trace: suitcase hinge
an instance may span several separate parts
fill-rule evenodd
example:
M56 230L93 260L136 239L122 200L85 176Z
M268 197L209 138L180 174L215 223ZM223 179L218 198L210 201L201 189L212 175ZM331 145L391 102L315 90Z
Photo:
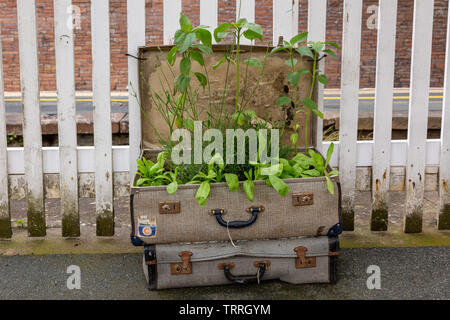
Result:
M313 268L316 267L316 257L307 257L305 256L308 249L304 247L298 247L293 250L297 253L298 258L297 256L295 263L297 269L309 268Z
M192 262L190 262L190 259L193 254L192 252L183 251L179 255L182 261L181 263L173 263L171 266L171 272L173 275L192 274Z

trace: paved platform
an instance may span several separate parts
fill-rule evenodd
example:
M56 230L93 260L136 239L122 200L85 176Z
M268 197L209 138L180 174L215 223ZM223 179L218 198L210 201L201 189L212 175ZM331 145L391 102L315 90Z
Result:
M294 286L277 281L264 282L260 285L230 286L166 290L155 292L148 292L141 266L142 254L70 255L24 256L0 257L0 299L103 299L107 300L118 299L142 300L167 299L231 299L235 300L262 299L272 300L279 299L300 300L318 299L450 299L450 247L430 247L426 248L408 248L344 249L339 259L339 281L336 285L322 284ZM81 290L67 290L67 268L73 264L81 268ZM367 286L368 273L367 268L373 264L380 268L381 289L369 290Z

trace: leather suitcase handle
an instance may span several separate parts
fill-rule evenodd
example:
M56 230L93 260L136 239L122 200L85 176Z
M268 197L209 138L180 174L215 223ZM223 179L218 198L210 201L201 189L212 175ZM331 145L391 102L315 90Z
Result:
M259 284L259 280L263 277L268 266L264 263L260 263L258 267L258 271L256 275L235 276L230 271L232 267L228 264L223 266L224 273L226 278L230 281L237 284L245 284L254 282L258 282Z
M256 222L257 219L259 214L265 210L264 207L260 206L261 207L252 207L246 210L252 215L251 218L247 221L234 221L228 222L224 220L222 216L225 212L225 210L223 209L217 209L211 210L211 213L215 216L218 223L223 227L237 229L247 227L251 225Z

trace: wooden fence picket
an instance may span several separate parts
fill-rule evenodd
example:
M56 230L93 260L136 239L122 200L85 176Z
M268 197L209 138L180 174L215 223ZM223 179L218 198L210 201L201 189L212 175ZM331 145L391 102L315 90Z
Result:
M390 176L392 125L393 91L395 64L395 52L397 9L397 0L390 1L381 1L379 5L377 59L374 125L374 136L372 192L372 204L371 231L386 231L388 228L388 203L389 199L388 195L390 184Z
M128 57L128 84L129 100L128 104L129 122L130 168L129 172L130 176L130 184L134 183L135 172L137 171L137 166L136 159L140 156L141 142L141 116L140 103L134 96L135 93L138 99L140 98L139 87L139 81L138 60L132 57ZM145 25L146 21L145 12L145 0L127 0L128 48L128 53L136 57L138 54L138 48L141 46L145 46L146 40Z
M80 237L80 219L79 214L77 144L76 109L75 94L74 59L74 50L73 27L66 22L72 20L72 0L54 0L55 36L56 74L58 98L58 127L59 149L59 166L64 169L60 171L60 183L62 226L62 237Z
M17 1L17 9L19 44L20 69L22 96L23 116L24 165L25 171L28 233L30 237L42 237L46 235L43 176L42 141L42 137L40 117L40 95L37 42L36 17L36 5L35 0L30 0L26 1Z
M213 34L214 29L217 28L218 24L218 0L200 0L200 25L210 26L209 30ZM213 43L215 43L215 40L213 36Z
M439 174L440 178L440 210L438 216L438 230L450 230L450 161L450 14L448 20L447 32L446 55L445 74L444 93L442 117L441 138L441 165ZM450 6L449 11L450 13Z
M179 22L180 14L182 11L182 4L181 0L164 0L163 7L163 40L164 44L173 44L174 40L174 36L179 27Z
M0 239L7 239L12 237L11 221L8 188L8 173L7 150L7 142L6 119L5 111L4 90L3 65L2 54L1 27L0 30L0 187L0 211Z
M97 225L97 236L114 236L114 230L113 175L112 158L112 136L111 113L110 88L110 39L109 16L109 0L96 0L91 2L92 47L92 68L93 90L94 120L95 167L95 187L96 203Z
M287 42L294 36L298 33L298 26L299 14L298 10L299 6L299 0L285 1L287 0L273 0L273 45L276 46L279 41L279 37L282 36Z
M406 188L407 192L405 205L404 220L404 229L405 233L418 233L422 231L422 223L426 152L426 147L428 120L428 108L430 77L431 57L434 4L434 0L425 1L414 0L414 12L412 46L411 71L410 96L408 130L408 158L406 180Z
M255 22L255 0L236 0L236 19L242 18L246 18L248 22L256 23ZM241 41L242 43L247 45L251 44L251 41L243 37Z
M343 216L344 230L349 231L354 230L354 206L356 171L357 143L358 117L359 95L360 61L361 33L362 5L362 0L344 0L343 25L341 87L340 122L340 160L339 167L342 185L343 199Z

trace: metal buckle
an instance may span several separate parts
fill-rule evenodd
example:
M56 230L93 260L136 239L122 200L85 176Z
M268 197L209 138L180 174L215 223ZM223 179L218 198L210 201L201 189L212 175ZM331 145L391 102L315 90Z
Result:
M192 262L190 262L190 259L193 254L194 253L190 252L184 251L186 252L182 252L178 255L181 257L182 261L181 263L175 263L171 264L171 271L172 275L192 274Z
M292 198L293 206L310 206L314 204L314 194L312 193L296 193L298 194L293 194Z
M159 213L162 214L178 214L181 212L181 208L180 201L163 201L159 203Z
M307 248L303 247L298 247L293 250L297 253L298 258L296 258L295 264L297 269L311 268L315 268L316 266L316 257L306 257L305 255L308 250Z

